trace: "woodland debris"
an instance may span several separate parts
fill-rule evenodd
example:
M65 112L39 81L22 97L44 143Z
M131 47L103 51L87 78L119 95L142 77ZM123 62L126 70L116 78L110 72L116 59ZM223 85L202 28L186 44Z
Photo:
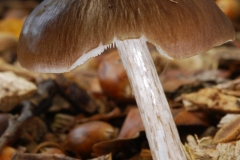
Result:
M76 116L75 117L68 114L60 114L60 113L55 115L54 120L51 126L51 128L54 132L61 133L69 132L74 126L85 123L93 121L100 121L111 122L111 119L122 117L123 117L127 114L123 113L121 113L121 110L117 107L116 106L113 110L107 113L98 113L93 115L89 117L84 116L83 114L79 114Z
M103 53L71 71L61 74L67 78L67 83L59 83L59 77L55 74L43 74L31 72L22 68L17 61L16 52L18 37L21 26L26 17L41 0L0 0L0 74L10 71L22 78L33 83L37 86L37 93L29 98L21 100L15 108L5 114L0 109L0 136L4 134L0 139L0 160L81 160L75 154L68 151L64 147L64 142L69 132L79 125L83 125L93 121L103 121L109 123L119 132L114 139L95 143L89 160L110 160L114 159L145 160L152 160L151 152L148 145L138 110L134 101L129 102L117 101L110 97L119 95L117 88L123 89L123 95L132 96L131 90L125 82L125 73L118 74L121 80L115 79L116 84L108 88L101 88L98 73L100 64L104 63L110 52L115 52L116 48L107 49ZM238 121L232 126L233 131L224 128L235 119L239 117L240 101L240 79L236 79L240 74L240 17L233 21L236 31L236 40L219 47L215 47L204 54L198 55L187 59L170 61L159 54L154 45L148 43L148 47L151 53L158 74L162 80L164 89L171 107L171 111L178 129L182 142L186 143L184 147L188 156L189 160L240 160L238 133ZM121 71L120 61L115 60L112 65L117 67L113 69L107 65L107 69L112 69L107 76L112 76ZM240 7L236 5L240 0L214 0L218 3L235 4L230 7ZM219 138L223 143L213 143L215 139L223 129L225 134ZM181 97L182 93L187 95L194 94L190 100ZM105 89L115 90L116 92L103 93ZM26 109L26 104L30 106L26 113L19 111ZM1 87L2 80L0 78L0 95L4 91ZM92 136L97 137L100 133L96 131ZM11 90L12 85L8 85L5 89ZM20 83L14 80L15 84L21 87ZM8 97L13 103L16 99ZM193 133L196 137L190 136L185 136ZM229 110L236 114L228 114ZM22 121L23 113L26 118ZM102 72L107 72L106 67ZM240 9L236 15L240 15ZM199 89L203 89L201 95ZM236 10L230 8L231 12ZM197 100L202 98L202 102ZM11 158L14 153L15 157Z
M0 138L1 136L4 132L8 126L8 121L10 117L10 114L4 113L0 113Z
M47 142L40 143L33 151L33 153L50 154L58 154L65 155L64 149L57 143L53 142L46 141Z
M30 11L28 9L20 8L10 8L4 13L3 17L4 19L8 19L12 18L11 19L15 18L19 19L23 19L23 20L28 16Z
M47 127L45 123L37 116L32 116L34 117L31 117L22 124L21 127L18 132L18 141L25 144L25 148L26 148L28 152L32 152L37 145L41 142L44 137L46 133L48 133Z
M134 96L133 96L131 87L125 70L118 52L117 49L116 49L106 54L108 55L104 56L100 64L99 65L98 72L98 76L100 84L104 94L118 102L123 102L134 101Z
M240 138L240 118L239 116L237 117L228 123L221 127L214 137L213 142L213 143L217 144L218 143L223 143L239 140Z
M239 13L240 7L240 1L238 0L216 0L216 3L223 12L233 21L237 21L240 17L240 11Z
M53 98L53 99L52 105L49 109L48 111L54 113L59 112L63 110L69 110L71 109L71 105L65 98L58 94Z
M118 117L125 116L125 113L121 113L121 111L116 105L110 112L106 113L101 113L95 114L89 117L85 118L78 118L78 115L76 118L76 124L79 124L91 121L109 121L114 118Z
M133 155L140 152L141 148L141 144L142 144L146 137L145 133L141 132L140 132L137 134L134 135L136 136L129 138L114 139L112 140L104 141L97 143L93 146L93 151L94 151L93 155L95 156L99 156L107 154L112 153L113 157L114 157L117 159L127 159L131 157Z
M140 153L141 154L138 154L128 160L152 160L152 158L151 151L148 149L142 149Z
M9 33L0 32L0 54L1 58L5 59L7 62L11 63L15 61L17 57L16 53L17 47L17 38L13 35Z
M13 34L2 32L0 32L0 55L4 52L8 51L9 50L15 50L16 52L17 44L17 38L12 35Z
M64 133L68 132L75 126L82 124L88 123L94 121L98 121L111 122L112 119L119 118L124 118L125 116L125 114L120 112L120 109L118 108L114 108L111 112L102 114L103 113L97 114L92 115L94 116L87 117L82 114L79 114L75 116L72 115L59 113L55 114L54 120L51 126L52 131L56 132L57 133Z
M51 127L52 131L60 133L64 133L68 131L68 133L73 126L74 128L75 122L75 117L73 116L61 113L56 113L58 114L55 114L53 123L52 123Z
M185 148L188 154L189 160L237 160L239 159L240 151L240 142L239 140L237 141L226 143L213 144L212 141L213 140L209 137L204 137L203 139L197 140L192 136L188 136L188 142L189 143L185 144Z
M161 79L163 84L164 90L166 92L169 94L181 95L183 93L193 92L198 90L204 87L207 87L212 86L219 83L225 82L226 80L229 76L229 72L224 70L201 70L189 71L178 69L168 69L164 74Z
M16 0L14 1L0 1L0 5L6 8L24 8L32 10L40 3L37 3L37 1L28 1Z
M215 88L217 88L222 90L226 89L224 90L234 90L235 91L240 90L240 79L239 78L231 81L228 81L224 83L221 83L215 86Z
M235 119L240 117L240 114L226 114L225 116L221 118L220 122L218 123L217 127L220 128L231 122L235 120Z
M0 160L11 160L12 156L17 152L14 148L7 146L3 148L1 153L0 154Z
M4 59L0 58L0 70L1 72L5 72L8 71L13 72L17 75L26 79L27 80L31 81L35 81L36 74L29 71L20 67L17 67L6 62Z
M139 132L144 130L143 121L142 123L141 117L139 111L137 107L133 107L135 108L131 108L123 124L120 132L118 136L119 139L124 138L130 138L134 137L139 134Z
M209 126L209 124L207 120L208 119L206 114L204 112L196 111L192 112L184 110L184 111L179 112L174 118L175 124L178 126Z
M32 154L20 153L16 153L12 158L11 160L79 160L81 159L77 159L65 156L58 154Z
M4 32L12 34L17 38L19 37L21 31L22 25L23 27L24 20L19 19L15 18L11 18L7 19L4 19L0 21L0 32Z
M10 72L0 72L0 110L4 112L10 111L11 110L23 100L29 99L30 98L35 94L37 90L37 86L34 84L28 81L23 78L16 76L14 73Z
M14 142L19 135L17 133L19 132L20 128L24 123L24 122L30 118L35 115L38 115L50 107L51 105L52 100L56 93L56 89L53 88L57 86L50 80L39 84L38 93L31 100L22 102L23 108L21 114L18 116L14 116L9 120L9 124L3 135L1 136L0 141L0 151L1 151L3 147Z
M81 67L83 67L84 68L85 63L84 62L83 66L82 65L76 68L70 72L63 73L64 76L71 81L75 83L81 88L85 89L86 90L90 93L93 94L102 95L102 89L99 82L98 75L96 70L94 70L87 68L86 67L84 71Z
M18 64L12 65L6 62L4 59L0 58L0 72L4 72L9 71L14 73L18 76L25 78L25 79L33 82L37 82L39 83L45 80L50 79L54 79L55 77L55 75L53 74L44 74L34 73L27 70L23 68Z
M62 75L58 75L56 79L56 82L58 86L60 92L68 101L77 111L81 111L85 113L90 114L96 113L99 108L98 104L92 96L86 92L87 91L76 84L77 83L72 82L66 78Z
M44 112L49 109L52 105L53 98L57 95L58 91L57 85L56 85L54 80L49 79L49 80L42 81L42 82L38 84L38 88L37 93L34 97L29 100L33 106L32 111L34 115L39 115L39 114Z
M1 135L0 142L0 151L2 151L3 147L5 147L7 145L12 143L16 137L16 133L17 133L19 129L25 121L33 115L31 111L31 105L30 103L25 101L24 104L24 106L22 112L19 117L14 117L11 119L10 119L8 128L7 128L2 136Z
M89 122L79 125L72 129L66 138L65 143L65 148L69 151L75 153L77 157L81 157L85 159L90 157L92 150L93 145L99 142L110 140L116 137L116 132L114 128L109 124L105 122L97 121L91 121L93 122Z
M214 88L205 88L203 89L202 89L197 92L187 94L183 94L182 97L183 100L190 102L188 105L196 106L198 107L206 110L207 109L216 111L224 113L240 113L240 106L239 108L240 102L240 98L233 96L232 96L225 94L218 89Z
M100 156L96 158L90 159L88 160L112 160L112 155L111 154L107 154L107 155Z

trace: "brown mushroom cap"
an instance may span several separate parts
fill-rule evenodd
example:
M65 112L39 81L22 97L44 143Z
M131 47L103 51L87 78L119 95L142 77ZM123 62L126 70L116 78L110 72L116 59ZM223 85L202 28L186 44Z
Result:
M213 47L234 39L234 29L230 21L218 7L213 0L116 0L112 1L108 0L45 0L30 14L23 27L18 46L18 58L21 65L30 70L38 72L65 72L83 63L89 58L99 54L111 44L115 40L134 39L144 36L148 41L156 46L161 53L173 58L183 58L192 56L206 51Z

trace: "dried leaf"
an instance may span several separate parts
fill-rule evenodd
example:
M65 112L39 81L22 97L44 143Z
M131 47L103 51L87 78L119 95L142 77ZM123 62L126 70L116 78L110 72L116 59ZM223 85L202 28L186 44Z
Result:
M125 120L120 132L118 136L118 138L131 138L135 136L141 131L145 129L144 128L139 111L137 107L133 108L131 108Z
M240 118L239 116L232 121L228 123L221 128L220 129L216 134L213 141L215 142L213 143L224 143L238 140L239 138L240 140Z
M121 110L117 107L116 106L113 110L107 113L103 113L95 114L94 115L87 118L83 117L85 118L80 117L80 119L77 115L76 119L76 123L78 124L91 121L108 121L112 119L113 118L120 117L126 114L121 113Z
M232 121L237 118L240 117L240 115L238 114L228 114L223 117L221 119L217 126L219 128L223 127L224 126Z
M117 159L124 159L128 158L133 155L140 151L141 147L141 142L139 139L139 135L137 136L132 138L124 139L116 139L102 142L98 143L93 146L94 155L101 156L99 155L104 155L110 153L112 153L113 157L114 157Z
M177 114L174 118L175 124L178 126L186 126L195 125L199 126L199 125L203 126L207 126L209 125L208 123L206 114L203 112L191 112L184 110Z

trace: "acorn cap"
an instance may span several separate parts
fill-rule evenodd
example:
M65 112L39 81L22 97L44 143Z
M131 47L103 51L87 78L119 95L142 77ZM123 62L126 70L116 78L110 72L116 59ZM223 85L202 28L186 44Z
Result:
M206 51L213 47L234 39L235 32L231 22L217 6L213 0L116 0L112 1L106 0L45 0L31 13L25 23L19 40L18 51L18 60L23 67L36 72L66 72L83 63L91 57L96 56L101 53L107 48L116 40L137 39L144 36L150 43L154 44L161 53L170 58L186 58Z

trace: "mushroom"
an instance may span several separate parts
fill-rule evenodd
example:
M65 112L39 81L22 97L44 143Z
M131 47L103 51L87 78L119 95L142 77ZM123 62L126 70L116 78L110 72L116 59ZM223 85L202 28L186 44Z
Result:
M20 36L18 47L18 60L22 66L32 71L39 72L55 72L53 73L67 72L86 61L90 58L98 55L108 48L116 45L125 68L135 96L145 128L153 159L158 160L182 160L186 158L177 130L172 117L171 112L146 43L147 41L155 45L158 51L162 54L171 59L176 58L186 58L206 51L213 47L234 39L235 34L234 29L230 21L212 0L103 0L45 0L30 14L25 23Z

